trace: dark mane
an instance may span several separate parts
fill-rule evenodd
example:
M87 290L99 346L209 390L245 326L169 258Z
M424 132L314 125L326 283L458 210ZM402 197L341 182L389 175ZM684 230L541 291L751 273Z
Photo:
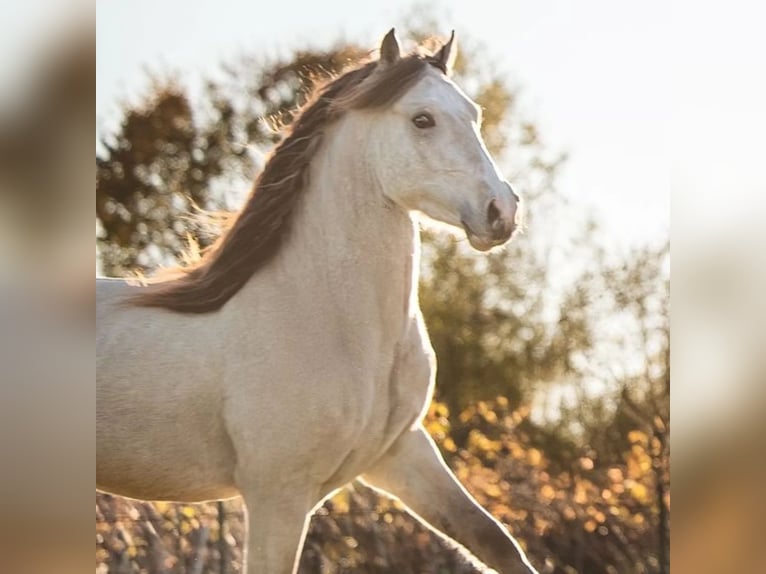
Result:
M181 275L172 279L151 283L128 301L138 306L163 308L186 313L206 313L220 309L256 272L276 255L288 231L295 206L308 182L310 162L320 144L326 127L343 115L346 110L378 108L391 104L413 85L429 65L443 69L442 62L433 56L409 55L384 66L375 61L369 62L347 72L317 89L311 99L305 104L284 138L276 147L256 181L243 209L236 215L228 229L197 263L179 270Z

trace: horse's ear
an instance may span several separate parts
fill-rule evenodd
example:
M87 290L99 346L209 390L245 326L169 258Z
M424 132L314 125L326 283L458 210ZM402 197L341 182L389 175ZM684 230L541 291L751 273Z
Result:
M401 54L399 44L395 34L395 30L393 27L385 36L382 41L380 48L380 61L387 65L392 64L401 58Z
M442 69L444 69L447 74L451 74L457 55L457 45L455 41L455 31L452 30L449 40L444 44L434 56Z

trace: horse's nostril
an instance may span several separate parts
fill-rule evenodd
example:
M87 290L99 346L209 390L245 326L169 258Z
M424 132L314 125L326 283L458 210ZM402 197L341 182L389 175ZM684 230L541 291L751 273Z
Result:
M489 225L493 225L501 216L500 210L496 207L496 202L493 198L489 205L487 215Z

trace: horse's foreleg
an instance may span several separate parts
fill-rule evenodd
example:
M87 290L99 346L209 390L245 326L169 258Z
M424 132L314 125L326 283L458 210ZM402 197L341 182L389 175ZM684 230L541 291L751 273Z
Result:
M514 540L498 522L474 500L448 468L430 437L421 426L402 434L377 464L360 478L365 482L397 497L428 525L463 545L487 565L504 574L532 574L536 572Z
M242 492L247 510L247 542L243 559L247 567L246 574L294 574L297 570L301 551L305 538L311 506L308 497L285 486L284 489L243 488Z

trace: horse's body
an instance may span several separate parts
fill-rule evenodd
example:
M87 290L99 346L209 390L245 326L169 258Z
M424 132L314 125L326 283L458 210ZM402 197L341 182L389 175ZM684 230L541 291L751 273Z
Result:
M446 214L447 201L423 196L420 204L406 205L386 182L392 168L370 160L389 153L369 137L375 112L358 111L329 124L307 170L306 188L290 216L292 224L277 253L214 312L180 313L168 305L132 304L129 298L146 290L118 280L97 280L97 488L147 500L201 501L242 495L249 510L248 541L248 574L293 572L311 511L333 492L356 478L398 497L432 527L456 539L492 567L506 573L534 573L511 537L467 494L447 468L419 421L431 397L436 365L417 302L419 234L407 208L417 208L448 223L462 222L476 246L485 247L506 241L512 230L515 207L509 187L498 179L490 195L477 201L488 222L480 225L462 201L458 214ZM437 69L426 69L421 80L393 105L394 111L411 97L435 107L431 84L449 82ZM396 61L389 35L381 50L383 60ZM503 216L502 241L489 230Z

